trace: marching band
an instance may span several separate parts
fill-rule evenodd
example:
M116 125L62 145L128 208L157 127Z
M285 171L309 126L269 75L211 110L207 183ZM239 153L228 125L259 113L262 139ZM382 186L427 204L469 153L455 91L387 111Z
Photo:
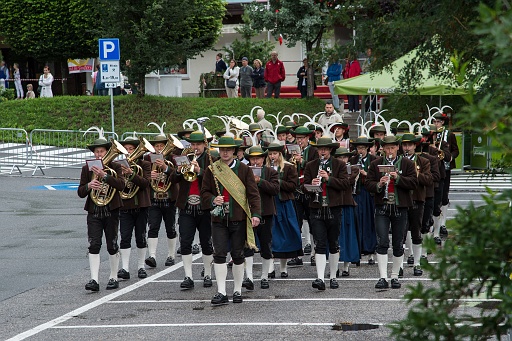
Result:
M226 287L229 254L234 282L232 303L243 302L242 289L254 290L253 255L258 251L262 259L260 289L268 289L275 274L274 260L279 260L280 277L289 277L288 267L303 266L302 256L311 254L311 265L316 266L317 275L311 286L321 291L327 289L323 279L328 264L329 289L339 288L337 278L350 276L350 264L361 266L362 256L368 256L367 265L377 264L379 278L375 289L399 289L405 261L413 270L413 276L422 276L421 261L426 262L427 251L422 246L424 238L433 238L437 244L441 243L440 234L447 233L445 225L450 176L458 150L454 134L444 127L449 119L441 110L420 123L385 119L375 112L375 121L359 125L363 133L354 140L348 137L349 127L338 114L316 115L312 119L302 114L275 116L277 123L274 129L264 128L248 114L241 118L218 116L226 128L216 133L215 141L204 125L208 118L186 120L178 135L164 133L165 122L160 126L152 122L161 132L149 140L135 135L120 142L105 139L102 128L92 127L86 133L96 132L101 136L88 146L95 156L82 169L78 195L86 200L91 279L85 286L86 290L99 291L99 251L104 233L111 267L107 289L119 288L119 279L129 280L130 242L134 231L138 253L138 278L146 278L145 264L152 268L157 266L156 251L161 220L165 223L168 251L165 267L175 265L177 234L175 220L178 215L180 249L184 272L180 290L193 290L192 258L194 237L198 233L202 253L203 269L201 275L204 287L209 288L216 279L216 293L211 300L212 306L229 303ZM399 136L395 132L401 124L409 125L409 131ZM388 248L392 249L392 269L388 277ZM117 252L121 253L122 267L119 269ZM305 116L306 124L297 124ZM117 241L119 232L121 237L120 248ZM314 121L319 116L322 123Z

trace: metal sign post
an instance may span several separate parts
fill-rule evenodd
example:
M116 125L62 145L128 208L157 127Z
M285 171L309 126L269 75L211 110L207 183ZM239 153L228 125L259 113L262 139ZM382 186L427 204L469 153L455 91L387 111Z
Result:
M115 132L114 117L113 90L121 80L120 73L120 53L119 38L108 38L106 39L99 39L100 72L101 77L99 82L105 83L105 87L109 89L109 93L111 98L111 118L112 132Z

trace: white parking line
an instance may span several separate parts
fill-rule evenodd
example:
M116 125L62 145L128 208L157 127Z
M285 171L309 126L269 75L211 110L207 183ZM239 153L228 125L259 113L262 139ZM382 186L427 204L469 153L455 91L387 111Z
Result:
M92 309L97 307L114 299L128 293L172 272L182 267L182 261L172 266L165 269L145 279L139 281L125 288L115 291L115 292L74 310L61 316L33 328L17 335L7 340L8 341L23 340L29 337L37 334L48 329L53 328L57 325L64 322ZM199 258L203 255L200 253L193 256L193 261Z
M220 326L218 327L233 326L235 327L240 326L333 326L335 323L325 323L303 322L283 322L279 323L271 322L262 322L258 323L254 322L243 322L239 323L225 322L220 323L190 323L168 324L142 324L120 325L92 325L86 326L82 325L72 326L57 326L53 329L81 329L112 328L128 328L163 327L205 327ZM380 323L379 323L375 323L374 325L384 326Z

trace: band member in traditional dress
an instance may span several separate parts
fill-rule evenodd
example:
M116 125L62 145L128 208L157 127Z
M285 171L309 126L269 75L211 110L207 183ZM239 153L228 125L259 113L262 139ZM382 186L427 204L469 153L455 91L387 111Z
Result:
M252 172L249 167L236 159L235 155L237 146L233 138L224 136L220 138L217 144L212 144L213 147L219 148L220 159L206 169L201 189L201 196L203 208L212 210L212 238L214 250L214 266L218 291L211 300L211 305L220 305L229 303L226 293L226 279L227 273L226 256L229 249L234 263L232 269L234 281L233 303L242 303L241 291L244 271L244 247L246 243L249 248L256 248L253 229L259 225L261 217L261 210L259 192Z
M268 151L263 151L260 146L253 146L246 151L245 156L249 161L254 174L254 179L258 187L260 198L261 214L262 218L258 227L254 232L259 241L260 254L262 259L261 289L269 289L268 276L270 265L272 261L272 231L274 216L276 213L276 208L274 198L279 192L279 182L277 170L265 164L265 159L267 155ZM245 266L247 277L243 280L242 286L249 290L254 290L253 275L253 262L254 250L246 247L245 252Z
M200 198L200 191L202 184L205 171L210 164L210 161L206 151L207 146L205 136L201 131L194 131L185 140L190 143L189 147L193 152L193 158L185 169L180 164L171 175L171 182L179 184L179 192L176 205L179 209L179 229L181 252L185 277L183 281L180 285L180 288L185 290L194 288L194 283L192 269L192 246L196 232L199 231L199 238L203 255L202 257L204 270L203 287L212 287L211 271L213 259L213 249L211 239L211 218L209 210L203 207Z
M285 161L284 154L285 147L276 142L272 142L267 148L268 152L267 165L275 169L279 175L279 193L275 197L275 202L277 214L272 230L272 251L274 258L280 260L280 270L282 279L288 277L287 266L287 260L297 258L303 255L301 234L294 206L295 191L298 179L297 168L292 164ZM274 271L270 269L270 274Z
M360 178L360 165L351 165L350 159L354 154L347 149L348 148L340 147L335 151L335 157L339 159L347 164L347 171L352 191L345 191L341 192L342 206L342 212L341 227L339 239L340 253L339 261L343 262L343 269L341 275L343 277L349 276L349 269L350 263L358 263L360 260L359 244L355 214L355 208L356 204L353 198L354 189L356 189L358 178Z
M131 250L131 241L134 231L136 240L137 252L137 266L139 278L146 278L147 274L144 265L147 247L146 231L148 212L148 208L151 204L150 197L151 163L141 159L146 149L140 149L140 142L138 138L132 137L127 137L124 141L120 142L130 154L126 157L133 159L129 167L122 165L122 174L125 179L126 183L125 189L120 194L123 200L123 206L120 210L120 233L121 237L120 248L122 267L117 273L117 277L123 279L130 279L129 266ZM133 155L137 148L142 152ZM130 195L130 191L133 193L138 186L138 189L134 195Z
M158 242L158 237L162 221L162 219L165 225L166 237L168 248L168 253L165 262L165 266L171 266L175 264L176 245L177 237L175 222L176 218L176 210L175 206L178 193L178 186L174 183L169 183L169 178L174 169L172 162L172 154L181 152L175 148L170 150L164 150L170 141L163 131L164 123L161 127L151 122L160 129L160 134L156 135L153 140L149 141L154 147L156 154L167 153L162 159L156 159L152 165L151 176L151 181L152 185L150 194L151 204L148 210L148 237L147 241L149 257L144 262L153 269L157 266L156 257ZM145 161L151 161L151 157L148 153L145 157ZM184 135L189 134L185 130Z
M315 243L317 279L313 280L312 287L321 290L325 290L324 276L327 261L325 255L329 249L330 288L335 289L339 287L336 277L339 259L339 237L341 225L342 207L342 201L340 191L350 191L351 189L347 171L347 167L345 163L331 156L337 147L338 143L333 143L331 137L325 136L317 140L316 145L319 158L307 163L304 175L304 190L310 192L310 224ZM321 192L313 193L306 183L319 188Z
M450 160L445 162L445 167L446 173L441 204L441 214L439 220L439 226L440 234L448 234L446 227L446 222L447 210L449 203L449 193L451 174L451 169L456 168L455 160L459 154L459 150L455 134L449 130L446 126L449 122L449 117L447 114L439 112L434 115L435 123L437 130L436 140L448 143L449 152L450 156Z
M309 140L315 132L304 126L300 126L291 132L300 148L301 152L300 153L294 153L289 160L292 164L296 164L297 168L298 178L295 195L295 204L298 224L305 240L304 254L312 253L309 218L310 218L309 199L309 193L304 193L300 185L304 183L304 171L307 163L312 160L317 159L318 155L316 147L310 145ZM297 257L287 262L288 266L299 266L304 264L301 258ZM309 224L302 224L305 219ZM311 262L314 263L314 256L313 254Z
M373 155L369 155L369 150L375 143L366 136L359 136L353 143L357 153L350 160L350 165L358 165L360 170L356 185L356 189L354 199L357 205L355 209L358 231L358 235L361 255L368 255L368 265L375 265L374 256L377 244L374 215L375 209L375 203L373 197L364 185L369 167L372 161L377 158Z
M407 209L413 205L412 197L410 191L416 188L418 182L413 162L408 159L397 155L399 148L399 141L396 136L385 136L381 142L385 156L371 162L365 184L367 190L375 195L375 221L377 236L377 260L380 276L379 282L374 287L378 289L385 289L389 287L387 280L387 273L389 238L389 229L391 224L393 259L391 277L391 288L396 289L401 287L398 277L404 256L403 244L407 221ZM380 164L394 169L386 173L378 169Z
M421 276L423 272L420 265L420 261L422 253L422 221L424 210L424 204L426 197L426 189L433 185L432 175L430 171L430 162L425 158L419 156L416 152L416 147L421 140L411 133L407 133L402 136L401 145L404 156L413 162L417 176L418 184L412 193L413 205L408 210L408 230L407 235L409 235L412 242L412 253L414 260L413 267L413 272L414 276Z
M292 131L296 129L299 126L293 121L288 121L284 124L288 129L286 140L286 144L297 144L297 142L294 135L293 136Z
M333 137L333 142L337 142L339 145L339 147L350 148L349 129L349 125L346 123L342 122L338 122L328 127Z
M375 156L382 156L383 152L382 151L382 147L380 143L380 141L388 134L387 130L385 126L381 124L375 124L370 128L369 133L370 138L374 139L375 147L376 151L375 152Z
M125 183L121 176L122 172L121 165L109 162L118 155L112 152L108 153L112 144L106 140L103 134L103 129L93 127L88 130L97 130L100 136L92 144L87 146L94 154L95 158L104 160L103 166L111 167L114 173L110 172L104 168L94 166L89 170L88 165L82 166L80 181L77 193L80 198L87 198L84 208L87 212L87 232L89 244L88 253L91 279L85 286L85 290L99 291L99 281L100 253L103 234L105 235L105 244L109 254L110 272L109 281L106 288L108 290L119 288L119 284L116 278L119 264L118 252L119 248L117 244L119 220L119 209L123 204L118 192L124 189ZM99 196L106 196L108 190L115 189L110 197L100 202L95 198Z

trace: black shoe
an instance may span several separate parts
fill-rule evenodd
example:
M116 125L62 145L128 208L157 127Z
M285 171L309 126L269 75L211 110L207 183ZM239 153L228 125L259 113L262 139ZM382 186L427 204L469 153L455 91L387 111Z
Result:
M336 279L335 278L331 278L333 279L330 279L330 288L333 289L338 289L339 287L339 285Z
M281 278L288 278L288 276L287 272L281 272Z
M228 304L229 301L227 296L220 293L216 293L218 294L215 294L211 301L211 305L217 306L218 305L223 305Z
M427 256L422 255L420 259L420 264L428 264L428 260Z
M177 251L176 252L176 253L181 255L181 247L178 247Z
M325 284L323 280L318 278L319 279L315 279L312 283L312 287L322 291L325 290Z
M403 278L403 269L401 266L398 274L398 278Z
M417 266L414 266L413 272L414 276L422 276L423 272L420 266L419 265L415 265Z
M385 278L380 278L375 286L376 289L385 289L389 288L389 285Z
M201 277L204 277L205 272L205 268L203 266L201 273Z
M251 291L254 290L254 285L253 280L252 282L249 278L245 278L247 279L244 279L242 283L242 287L246 288L246 289Z
M189 277L185 277L181 284L180 283L180 288L184 290L192 289L194 288L194 284L193 280Z
M391 278L391 288L394 289L400 289L401 287L401 285L398 279L397 278L393 278L392 280Z
M231 268L232 267L234 263L233 260L230 260L227 265L227 266Z
M444 236L448 235L448 231L446 227L447 226L442 225L441 227L440 225L440 234L442 235L446 235Z
M198 244L194 244L192 247L192 254L198 254L200 252L200 248Z
M368 261L368 265L375 265L375 263L376 263L374 259L369 259Z
M156 261L154 257L149 257L145 259L145 264L153 268L155 268L157 265Z
M269 273L268 274L268 278L275 278L275 270Z
M442 242L440 237L434 237L434 240L437 245L441 245Z
M212 287L212 281L211 276L204 276L203 283L203 287L207 288L208 287Z
M234 292L233 297L232 299L233 303L242 303L243 300L242 297L241 293L237 291L238 292Z
M111 290L119 288L119 282L115 279L111 278L108 283L106 287L106 290Z
M261 282L261 289L269 289L269 283L268 279L262 279Z
M356 262L352 262L350 263L356 265L356 267L360 267L361 263L360 265L360 261Z
M342 271L341 276L344 277L348 277L349 275L349 271Z
M316 266L315 256L311 256L310 262L311 264L309 265L313 266Z
M410 265L414 265L414 257L415 256L411 255L407 258L407 264Z
M125 280L130 279L130 273L124 269L120 269L117 274L117 278L120 278Z
M95 280L91 279L85 286L86 291L87 290L94 291L96 292L99 291L99 285Z
M310 255L312 251L312 247L311 244L306 244L304 248L304 254L306 255Z
M138 271L138 278L144 279L142 278L147 278L147 273L145 269L144 268L140 268Z
M168 256L165 262L165 266L171 266L175 265L175 261L174 258L173 258L169 256L169 258Z
M303 264L303 260L300 258L291 258L287 263L287 264L289 267L293 267L302 266Z

